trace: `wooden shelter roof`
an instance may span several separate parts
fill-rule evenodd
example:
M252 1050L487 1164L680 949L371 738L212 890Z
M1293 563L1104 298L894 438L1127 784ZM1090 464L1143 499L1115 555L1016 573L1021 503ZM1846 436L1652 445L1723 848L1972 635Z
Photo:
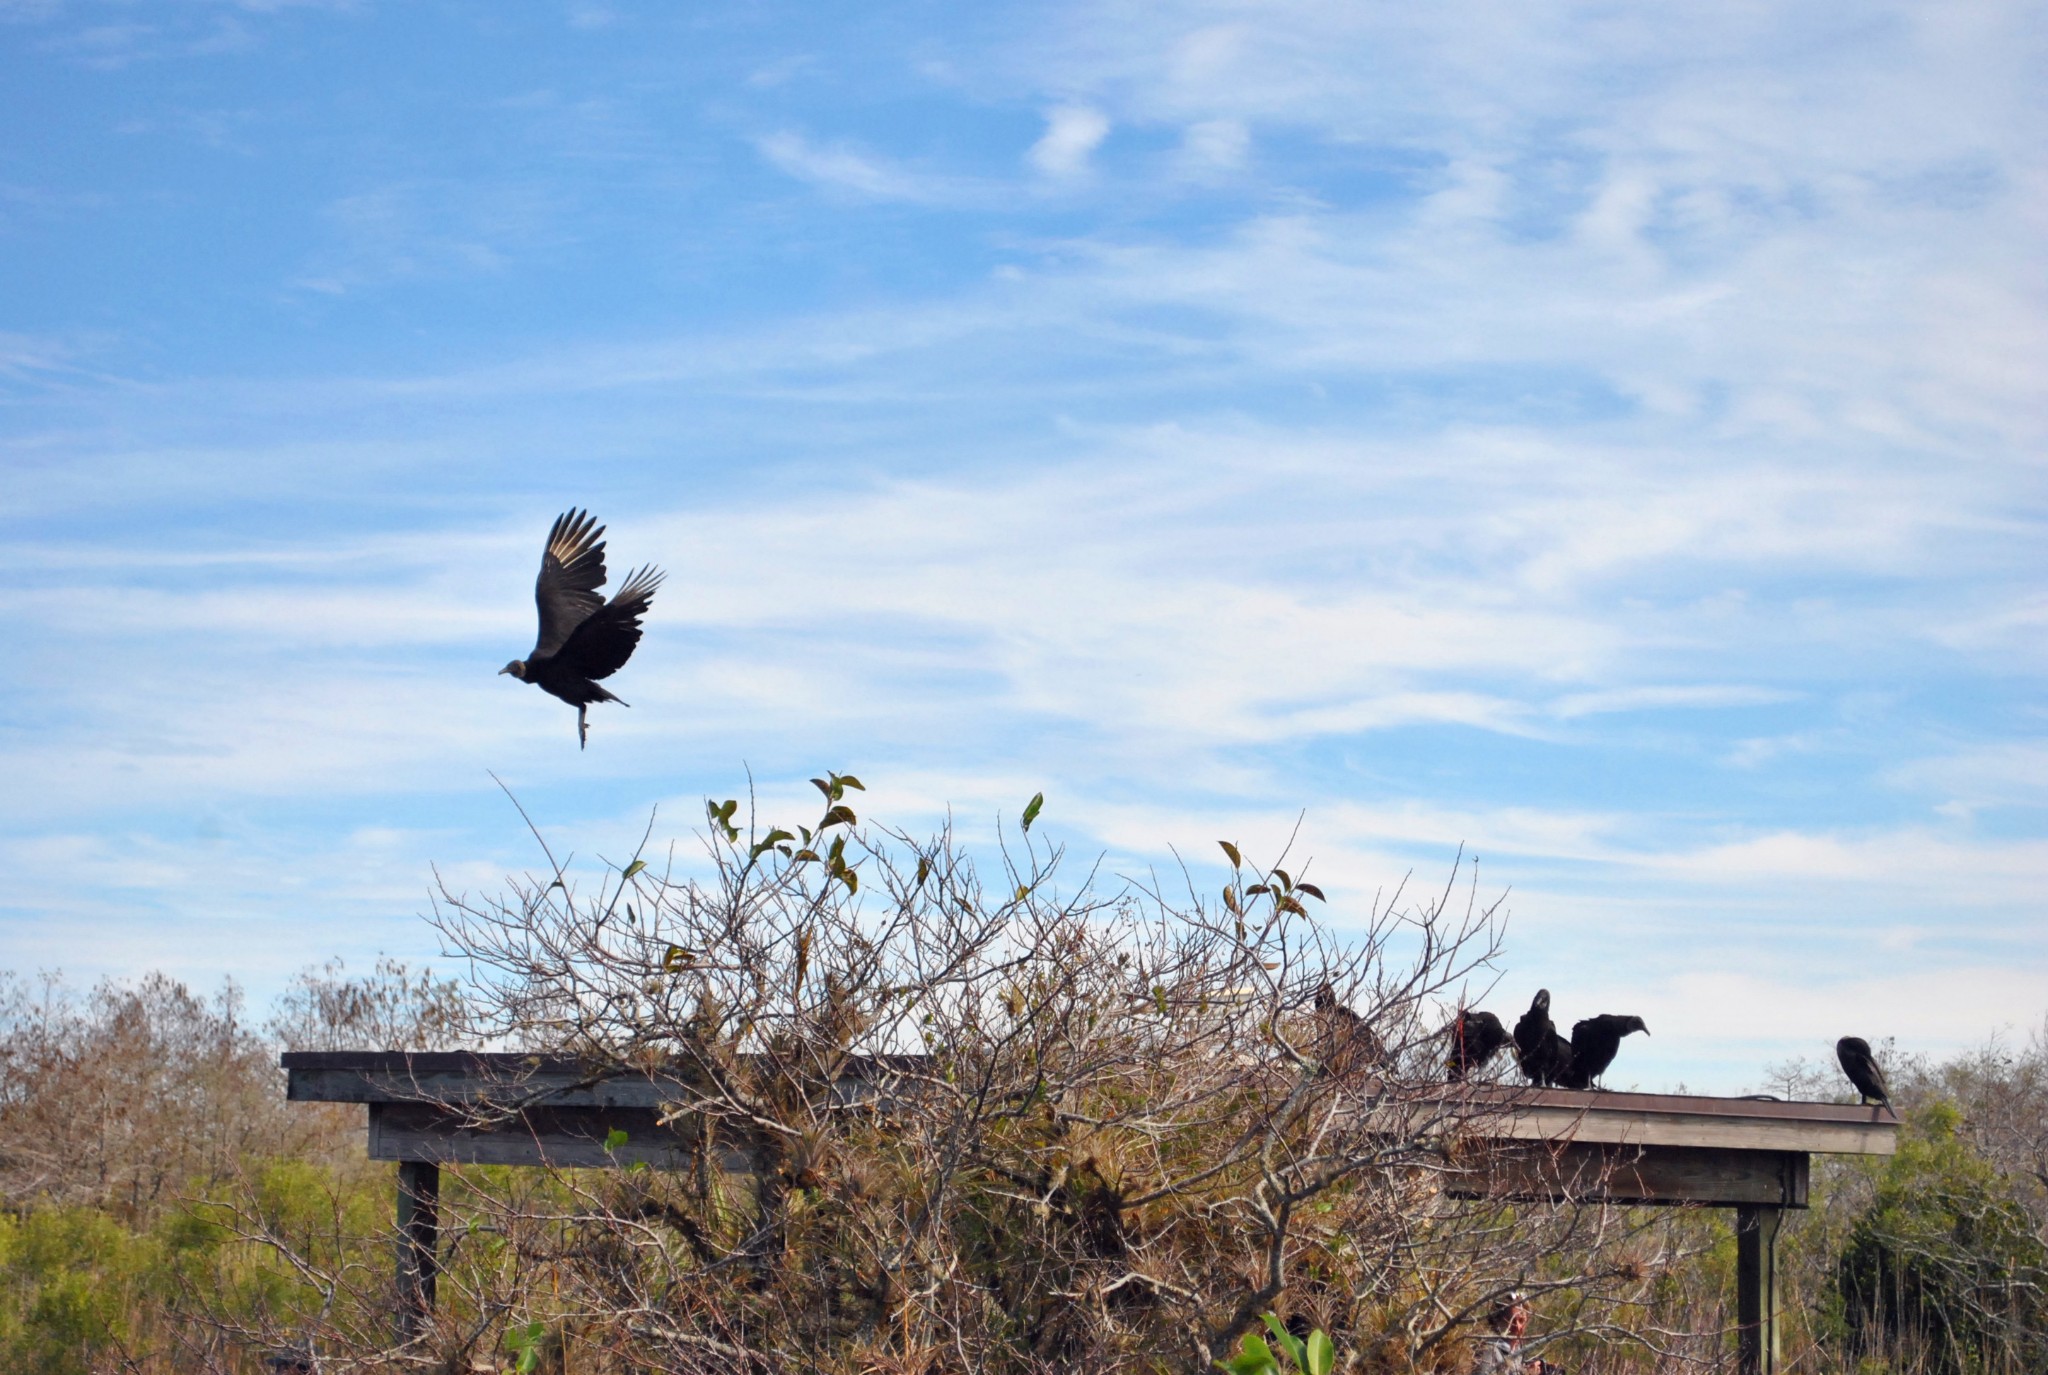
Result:
M1888 1155L1895 1150L1898 1119L1888 1108L1762 1098L1543 1089L1495 1085L1458 1085L1456 1103L1487 1115L1486 1134L1502 1139L1648 1147L1707 1147L1723 1149ZM288 1075L287 1098L297 1101L460 1105L486 1102L505 1107L656 1109L691 1092L687 1078L663 1069L598 1071L574 1059L512 1052L290 1052L281 1058ZM848 1078L857 1081L917 1068L919 1056L856 1059Z

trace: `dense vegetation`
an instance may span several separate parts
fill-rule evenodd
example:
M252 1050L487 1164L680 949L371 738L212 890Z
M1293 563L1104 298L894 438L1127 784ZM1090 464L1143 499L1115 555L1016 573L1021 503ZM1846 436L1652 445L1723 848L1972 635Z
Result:
M307 971L259 1026L230 987L210 999L159 976L87 991L9 976L0 988L0 1370L258 1371L266 1357L310 1349L325 1370L1190 1369L1231 1349L1269 1311L1329 1331L1341 1370L1458 1372L1473 1367L1490 1316L1517 1295L1534 1310L1529 1349L1573 1373L1727 1368L1733 1307L1733 1236L1715 1212L1508 1208L1448 1199L1440 1120L1331 1144L1328 1108L1367 1069L1378 1082L1422 1085L1441 1054L1433 1021L1443 987L1474 962L1494 958L1497 928L1449 895L1376 914L1343 946L1308 917L1314 890L1281 872L1243 870L1216 910L1052 894L1058 856L1028 849L990 896L943 838L893 856L864 842L833 849L822 841L843 820L764 845L715 811L714 877L702 883L611 869L588 894L553 869L491 900L449 895L438 917L453 943L485 972L463 989L389 962L361 976L337 965ZM1889 1160L1815 1159L1813 1211L1792 1216L1781 1243L1791 1370L2035 1375L2048 1368L2048 1043L1992 1047L1941 1063L1894 1052L1888 1059L1906 1121L1901 1151ZM448 1171L443 1205L452 1223L439 1323L422 1343L391 1348L391 1169L362 1159L360 1109L284 1104L275 1053L282 1048L440 1047L476 1037L566 1048L599 1060L676 1054L680 1045L720 1066L728 1100L775 1121L793 1144L746 1190L712 1173ZM819 1113L800 1086L884 1032L884 1009L902 1002L946 1082L979 1084L973 1109L918 1107L882 1128ZM1789 1097L1845 1097L1830 1070L1783 1066L1768 1087ZM1332 982L1363 1021L1336 1025L1308 1009ZM892 959L913 946L943 977L910 978ZM883 895L857 922L855 892Z

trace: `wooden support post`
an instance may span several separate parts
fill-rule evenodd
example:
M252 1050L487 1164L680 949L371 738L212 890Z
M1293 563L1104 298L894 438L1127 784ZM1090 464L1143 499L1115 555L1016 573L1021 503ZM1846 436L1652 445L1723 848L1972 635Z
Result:
M438 1216L439 1166L431 1162L403 1161L398 1164L397 1189L397 1337L401 1345L414 1340L426 1330L434 1306L438 1258Z
M1781 1207L1751 1204L1737 1209L1738 1368L1742 1375L1779 1375L1779 1316L1775 1248L1783 1214Z

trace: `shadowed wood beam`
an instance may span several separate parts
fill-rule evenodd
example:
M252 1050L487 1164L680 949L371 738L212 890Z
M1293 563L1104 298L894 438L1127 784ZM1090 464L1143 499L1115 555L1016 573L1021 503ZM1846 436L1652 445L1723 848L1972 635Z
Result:
M1479 1152L1479 1158L1445 1185L1453 1197L1522 1201L1599 1202L1631 1205L1770 1206L1800 1208L1808 1206L1809 1156L1805 1153L1707 1147L1623 1146L1601 1143L1569 1142L1550 1144L1494 1144Z
M397 1182L397 1338L402 1346L424 1333L434 1308L438 1262L439 1168L433 1163L408 1159L399 1164Z
M419 1160L445 1164L517 1165L562 1168L615 1168L641 1163L660 1170L688 1170L696 1160L697 1134L692 1123L663 1125L659 1110L644 1108L551 1107L527 1109L510 1116L484 1121L431 1104L374 1102L369 1109L369 1154L372 1159L399 1161ZM756 1156L740 1143L714 1146L716 1168L732 1173L752 1173Z
M1780 1368L1780 1320L1776 1265L1776 1243L1782 1220L1781 1209L1768 1206L1750 1206L1737 1209L1738 1369L1742 1375L1778 1375Z

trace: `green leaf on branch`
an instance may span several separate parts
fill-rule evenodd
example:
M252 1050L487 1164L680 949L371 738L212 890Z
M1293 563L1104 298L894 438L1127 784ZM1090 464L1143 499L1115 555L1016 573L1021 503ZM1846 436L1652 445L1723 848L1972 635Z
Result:
M1243 864L1241 854L1236 845L1228 841L1218 841L1220 846L1232 864L1234 869L1241 869Z
M814 778L810 780L821 792L829 803L838 803L848 788L865 792L865 788L858 778L851 775L840 775L828 771L827 779Z
M1312 1332L1305 1345L1305 1356L1304 1369L1305 1375L1330 1375L1335 1367L1335 1353L1333 1341L1325 1330L1318 1328Z
M1294 885L1294 892L1312 897L1319 901L1326 901L1325 895L1320 888L1315 885L1305 882Z
M1042 810L1045 795L1041 792L1035 794L1025 807L1021 819L1022 829L1027 832Z
M1305 1352L1302 1342L1289 1332L1276 1314L1269 1312L1261 1316L1274 1339L1285 1351L1298 1369L1305 1368Z
M823 830L835 825L853 825L857 823L857 817L851 809L844 805L834 805L827 812L821 821L819 829Z
M646 861L639 859L634 859L622 873L622 880L630 880L638 874L646 869Z
M517 1354L513 1369L523 1375L528 1375L537 1370L548 1329L544 1322L538 1320L508 1328L503 1343Z
M1278 1370L1278 1363L1272 1350L1264 1340L1254 1333L1248 1333L1242 1338L1238 1354L1228 1359L1215 1362L1218 1366L1234 1375L1274 1375Z
M614 1153L625 1146L629 1140L629 1135L624 1129L614 1128L607 1133L603 1143L603 1149L608 1153Z
M670 944L665 950L662 962L663 971L672 973L684 971L692 967L696 958L695 952L678 945Z
M750 851L750 857L757 859L763 854L783 842L796 839L791 833L780 829L772 829L769 833L754 844Z

